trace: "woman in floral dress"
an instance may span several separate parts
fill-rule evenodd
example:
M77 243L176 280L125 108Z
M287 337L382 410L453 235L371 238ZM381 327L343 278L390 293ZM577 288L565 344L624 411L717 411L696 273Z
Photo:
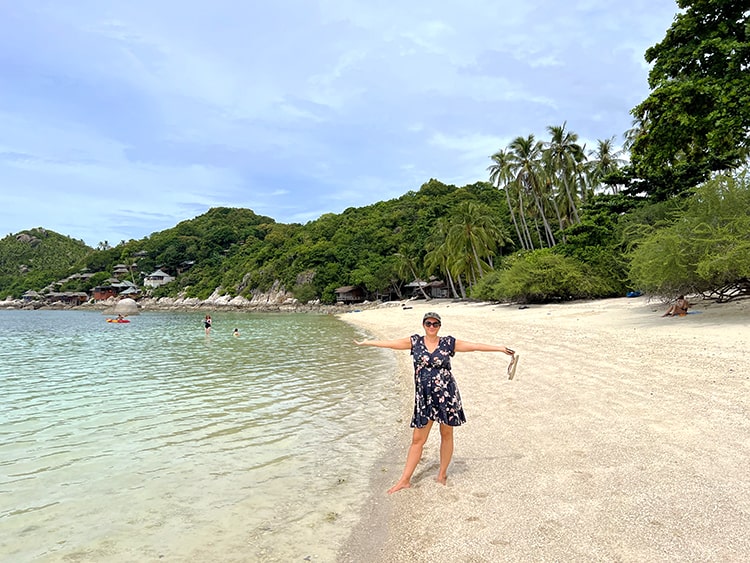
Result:
M438 421L441 435L440 456L440 466L436 481L445 485L447 481L447 470L453 454L453 428L466 422L459 391L451 371L450 358L457 352L485 351L500 352L510 355L515 353L507 347L458 340L452 336L438 337L442 319L438 313L430 312L423 316L424 337L417 334L400 339L379 341L355 341L359 345L380 347L398 350L411 350L415 369L415 401L413 417L410 425L414 430L404 470L398 482L388 490L389 494L410 487L410 480L422 455L423 449L434 422Z

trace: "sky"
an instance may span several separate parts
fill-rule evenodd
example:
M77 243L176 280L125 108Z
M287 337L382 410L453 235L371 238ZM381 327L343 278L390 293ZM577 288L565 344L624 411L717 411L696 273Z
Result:
M0 3L0 237L41 226L93 246L143 238L219 206L247 208L282 223L306 223L324 215L399 197L433 178L458 187L487 179L491 155L522 135L548 140L547 127L565 124L591 150L599 139L614 137L617 146L632 123L631 109L648 96L646 49L662 40L678 10L675 0L565 0L392 0L211 0L130 0L126 3L103 0L31 0Z

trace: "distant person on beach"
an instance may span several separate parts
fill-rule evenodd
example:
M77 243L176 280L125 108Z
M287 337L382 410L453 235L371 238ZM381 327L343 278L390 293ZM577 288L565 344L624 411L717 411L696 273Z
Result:
M239 332L238 328L235 328L233 332L233 336L235 337L239 337Z
M403 472L398 482L388 490L389 494L411 487L410 480L421 458L424 446L435 421L439 423L441 439L440 448L440 463L437 481L442 484L447 483L447 472L453 453L453 427L460 425L466 421L458 388L451 371L450 357L459 352L485 351L490 352L502 352L512 356L514 351L506 347L458 340L452 336L438 337L442 319L438 313L428 311L423 318L424 337L417 334L400 339L384 340L354 341L358 346L370 346L400 350L410 350L413 357L415 389L415 406L410 426L414 429Z
M687 314L688 310L691 305L685 297L684 295L680 295L677 299L674 304L672 304L664 314L663 317L670 316L682 316Z
M209 335L212 327L212 322L211 315L207 314L205 317L203 322L206 336L207 335Z

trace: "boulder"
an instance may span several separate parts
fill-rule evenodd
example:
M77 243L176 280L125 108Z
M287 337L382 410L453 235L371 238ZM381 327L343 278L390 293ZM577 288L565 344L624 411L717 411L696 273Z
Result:
M115 306L114 311L115 314L128 315L135 315L139 314L139 309L138 305L134 299L128 298L120 299Z

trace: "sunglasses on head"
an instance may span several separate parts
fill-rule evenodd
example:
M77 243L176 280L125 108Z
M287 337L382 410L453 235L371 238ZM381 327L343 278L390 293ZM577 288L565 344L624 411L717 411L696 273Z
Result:
M425 321L423 324L428 327L437 327L441 326L441 323L437 321Z

